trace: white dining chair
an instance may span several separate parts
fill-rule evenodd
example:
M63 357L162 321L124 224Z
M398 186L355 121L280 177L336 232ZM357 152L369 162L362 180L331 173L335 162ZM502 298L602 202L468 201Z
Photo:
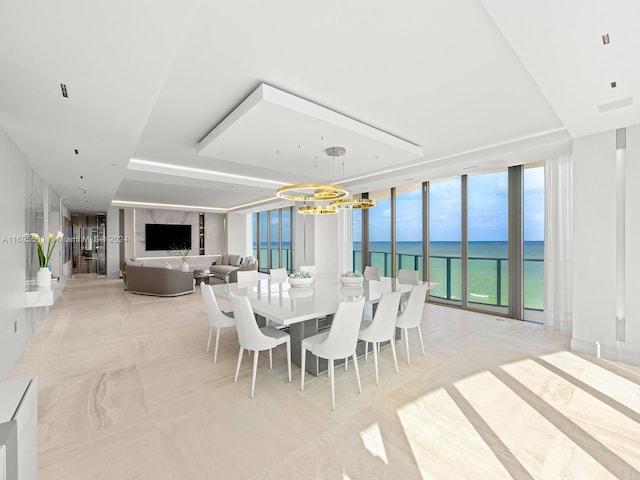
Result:
M282 284L287 282L288 276L287 270L283 268L278 268L269 270L270 277L269 279L272 285L275 284ZM265 321L266 325L272 325L271 319L265 317ZM282 329L285 326L281 326Z
M377 267L370 266L366 266L363 273L363 276L365 280L374 280L379 281L381 280L380 275L379 268Z
M399 284L412 285L419 285L419 272L416 270L399 269L397 277ZM407 298L401 298L400 306L402 312L406 308Z
M255 270L250 270L246 271L236 271L237 277L237 283L257 283L259 279L258 272Z
M231 327L235 327L235 321L233 313L225 313L221 311L219 307L211 286L201 281L201 289L205 307L205 310L209 324L209 334L206 353L209 353L212 336L212 332L215 327L216 331L216 337L213 358L214 366L217 361L220 333L221 328Z
M291 382L291 347L289 334L270 326L260 327L256 323L253 310L247 297L237 296L231 293L230 296L236 321L236 327L240 346L239 351L234 381L237 382L243 354L245 349L249 350L253 352L253 363L251 393L251 398L254 398L256 374L259 352L263 350L269 350L269 365L272 369L272 349L281 344L286 344L288 375L288 381Z
M395 334L396 322L401 293L400 291L384 293L381 297L379 301L372 321L363 322L364 325L359 332L358 339L365 341L365 359L369 343L373 343L373 351L375 370L376 385L379 385L379 378L378 357L379 347L381 342L390 341L390 342L396 373L399 373L395 345Z
M405 339L405 343L407 355L407 364L410 365L410 357L408 337L408 329L413 327L417 329L419 339L423 355L425 355L424 347L420 325L422 320L422 316L424 308L426 295L428 289L428 285L417 285L413 287L408 299L407 304L403 312L397 316L396 326L403 329L403 334Z
M400 284L419 285L419 272L415 270L399 269L397 278Z
M282 283L287 281L288 275L287 270L283 268L278 268L276 269L270 269L270 279L272 283Z
M317 274L317 269L315 265L309 265L305 266L300 266L300 272L307 272L311 274L311 276L316 276Z
M306 354L307 350L317 356L328 360L328 372L331 384L332 410L335 411L335 382L334 359L347 359L350 355L353 359L359 392L362 392L357 360L356 348L360 324L364 307L364 297L354 302L343 302L339 304L329 331L317 334L302 340L301 367L301 390L304 390Z

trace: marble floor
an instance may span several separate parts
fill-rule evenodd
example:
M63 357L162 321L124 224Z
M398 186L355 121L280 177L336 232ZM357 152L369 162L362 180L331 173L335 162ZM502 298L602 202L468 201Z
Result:
M249 398L251 363L245 356L238 383L232 382L238 346L234 328L222 332L217 365L205 352L208 330L200 292L173 299L124 294L121 281L87 277L72 279L31 340L10 377L39 376L39 479L356 479L629 478L640 478L640 368L570 353L569 336L531 324L426 304L422 325L427 355L421 355L416 335L411 335L412 365L407 367L404 349L399 347L400 374L395 374L389 348L381 352L380 386L376 388L372 358L360 364L364 394L358 394L353 369L336 371L336 412L331 411L329 378L306 376L305 392L300 391L300 370L294 367L292 384L286 382L286 357L282 347L274 352L274 369L269 371L267 354L260 357L255 399Z

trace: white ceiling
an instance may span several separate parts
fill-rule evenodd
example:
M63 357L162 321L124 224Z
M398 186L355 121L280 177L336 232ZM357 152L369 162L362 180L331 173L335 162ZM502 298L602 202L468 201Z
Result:
M368 161L367 171L348 172L350 144L339 180L352 191L358 192L541 159L567 149L570 138L640 123L640 67L632 52L640 52L640 2L581 0L519 2L499 0L406 1L401 6L382 0L329 0L312 4L294 0L217 2L209 0L163 0L94 2L33 0L0 4L0 124L37 172L59 193L71 211L105 211L113 200L219 209L223 210L272 198L277 184L306 182L317 176L317 158L328 145L302 134L299 122L277 122L286 135L265 135L258 126L225 146L224 158L201 155L199 142L263 82L422 147L423 157L410 161L379 156ZM619 101L632 105L601 112L597 107ZM275 150L295 156L295 169L287 158L277 161ZM60 83L67 84L69 99L61 98ZM610 34L611 44L602 46L601 35ZM254 157L263 147L266 151L261 162Z

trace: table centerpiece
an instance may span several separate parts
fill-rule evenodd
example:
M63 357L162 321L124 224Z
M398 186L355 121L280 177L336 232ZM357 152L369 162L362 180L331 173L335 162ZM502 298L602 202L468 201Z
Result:
M340 279L341 283L345 286L360 286L363 282L364 278L360 272L356 271L349 271L342 274Z
M289 275L288 280L289 284L293 287L306 287L310 286L313 282L313 278L309 272L298 272L293 273Z

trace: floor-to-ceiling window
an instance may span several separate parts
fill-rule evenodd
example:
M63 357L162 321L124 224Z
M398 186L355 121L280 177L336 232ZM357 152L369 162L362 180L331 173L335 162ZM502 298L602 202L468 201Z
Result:
M396 271L402 269L419 271L419 279L423 278L423 270L422 251L423 247L422 200L422 184L410 185L396 188L396 213L395 218L396 240Z
M502 171L467 176L467 233L468 237L467 286L467 301L469 306L485 308L505 312L509 304L508 245L509 206L508 195L508 171Z
M257 254L260 271L267 272L273 268L285 268L290 271L293 269L293 261L295 249L294 237L295 225L295 219L292 214L292 208L285 208L253 214L254 250Z
M252 218L252 246L253 256L258 259L258 215L253 213Z
M280 254L281 250L280 239L280 210L273 210L269 212L269 268L280 268Z
M518 166L507 169L426 182L363 194L376 201L378 206L367 210L353 210L352 224L353 242L353 270L362 271L366 265L377 266L383 276L395 276L400 269L418 270L421 277L441 284L430 291L430 298L435 301L532 320L541 314L543 306L544 194L544 167L533 165L525 168ZM295 220L282 211L278 216L279 231L269 230L270 242L279 241L283 266L287 266L286 222ZM424 252L428 254L427 271L422 271L425 265L423 258ZM258 231L263 232L259 217ZM422 224L428 218L428 224Z
M523 180L523 236L524 240L523 271L523 298L525 319L542 322L542 313L544 302L544 234L545 216L544 211L545 185L544 165L534 164L524 169Z
M461 283L461 245L462 223L461 190L461 177L429 182L429 211L430 273L429 277L430 281L440 283L440 287L430 290L430 296L448 302L459 304L462 298Z
M369 193L369 197L377 202L376 207L368 209L369 223L369 260L368 265L378 267L381 275L386 276L390 276L394 273L392 272L391 221L391 192L389 189Z
M282 209L281 214L281 225L280 223L282 243L281 244L281 268L285 268L290 272L292 268L291 262L292 258L291 254L292 250L292 246L291 233L292 235L291 223L292 217L290 209Z
M353 253L353 271L363 272L362 249L362 221L363 213L361 209L352 209L352 231Z
M269 268L269 256L268 252L269 242L268 233L269 231L268 212L264 211L258 213L258 229L259 235L258 239L259 249L258 255L259 263L259 270L267 272Z

